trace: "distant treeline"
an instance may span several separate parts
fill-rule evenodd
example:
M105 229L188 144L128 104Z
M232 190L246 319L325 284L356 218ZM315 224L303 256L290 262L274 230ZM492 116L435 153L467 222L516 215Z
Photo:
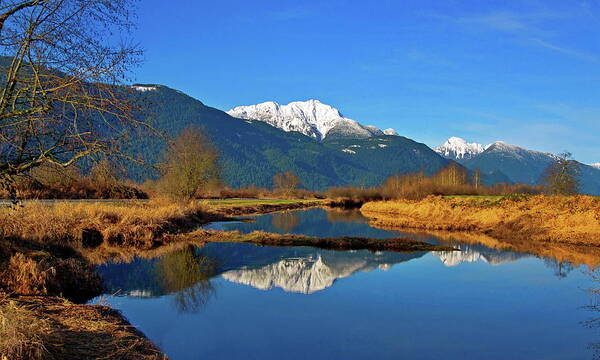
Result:
M333 187L327 190L326 194L328 198L337 199L348 199L359 202L394 199L408 199L419 200L431 195L475 195L486 196L520 194L539 194L545 192L546 188L540 185L534 186L526 184L513 184L499 183L492 186L484 186L481 182L481 173L477 170L470 173L464 168L453 163L431 176L421 173L391 176L380 186L366 188L349 186L343 187Z
M116 167L105 159L94 165L85 173L75 166L64 167L47 164L34 168L29 172L16 177L11 191L6 189L0 190L0 198L11 198L26 199L144 199L149 197L145 191L138 185L131 182L123 181Z
M485 196L519 194L540 194L546 191L547 187L522 184L511 184L499 183L492 186L484 186L481 182L481 176L478 170L469 173L465 168L452 164L430 177L423 173L390 176L382 185L373 187L360 187L354 186L332 187L322 193L304 190L296 175L290 172L279 174L274 177L273 189L252 186L234 189L223 185L219 182L207 182L197 189L193 197L198 198L299 198L303 199L316 198L346 199L361 203L366 201L396 199L422 199L430 195L480 195ZM84 175L76 168L60 168L49 165L37 168L26 176L19 177L16 182L17 197L24 199L105 199L144 198L161 196L160 183L149 181L141 185L122 180L115 168L108 161L101 161L92 167L88 174ZM10 194L0 192L0 197L8 198Z

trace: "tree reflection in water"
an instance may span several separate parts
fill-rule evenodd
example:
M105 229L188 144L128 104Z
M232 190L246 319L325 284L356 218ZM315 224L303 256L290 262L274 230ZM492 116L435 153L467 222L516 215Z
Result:
M559 261L551 258L544 258L544 262L547 267L553 270L555 276L559 278L566 278L569 273L575 268L570 262L563 261Z
M300 222L300 218L298 214L293 212L284 212L282 213L277 213L273 214L272 219L272 225L277 229L285 232L289 232L298 226Z
M175 294L174 299L176 308L181 312L195 312L201 309L210 299L214 294L214 288L210 280L215 275L216 267L215 261L208 257L196 254L192 245L183 249L168 254L162 257L155 265L155 270L165 292Z

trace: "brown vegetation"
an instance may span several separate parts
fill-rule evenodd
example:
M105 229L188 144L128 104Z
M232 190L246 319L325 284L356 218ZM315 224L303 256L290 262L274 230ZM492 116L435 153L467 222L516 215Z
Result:
M273 190L254 186L248 186L234 189L227 187L222 188L212 192L200 192L200 198L216 198L225 199L236 198L259 199L324 199L326 196L320 193L304 189L295 189L291 191L283 191L276 189Z
M15 177L11 189L0 189L0 199L8 199L15 196L20 199L147 199L147 195L138 185L128 182L121 181L113 165L104 160L93 166L89 174L85 177L75 166L64 168L51 164L42 165L33 169L25 174Z
M197 202L182 206L175 204L163 204L155 202L99 203L59 203L48 205L33 202L25 204L15 209L0 208L0 238L17 238L31 240L47 244L66 245L79 244L93 238L95 233L99 233L105 241L123 246L135 246L152 247L164 234L185 231L205 223L211 219L204 210L206 205Z
M463 195L496 196L512 194L541 194L545 189L541 186L532 186L524 184L505 184L501 183L490 186L481 186L481 174L477 169L470 177L466 169L453 163L432 176L427 176L423 173L390 176L381 186L368 188L346 187L331 187L326 193L328 198L335 200L341 205L348 204L360 204L371 201L398 199L408 199L417 200L432 195Z
M190 127L185 129L171 145L167 151L164 163L161 165L163 174L160 180L156 183L156 188L161 195L165 196L174 201L188 202L197 197L199 192L208 188L219 188L219 169L217 163L217 152L216 150L199 128Z
M297 189L300 184L301 180L294 172L290 171L285 171L287 172L279 173L273 176L273 188L282 192L285 194L290 194Z
M481 244L491 249L496 249L504 251L509 251L533 254L539 257L553 259L560 263L567 262L577 266L583 264L595 269L600 263L600 247L564 243L525 241L511 238L509 239L500 240L481 233L471 232L443 231L428 230L422 234L427 237L432 235L441 240L443 244L450 246L454 246L461 243L477 244Z
M118 312L105 306L75 305L55 297L23 296L16 298L4 296L0 298L0 358L15 360L64 359L167 359L156 347L122 318Z
M557 159L547 168L542 176L542 179L546 185L549 192L556 195L574 195L579 193L580 183L580 168L579 163L571 159L571 153L565 152L558 155Z
M386 227L452 231L465 231L485 234L494 238L508 241L561 243L575 245L600 246L600 198L587 196L575 196L569 197L536 195L538 196L511 196L499 199L454 198L430 197L420 201L410 200L402 200L366 203L361 209L362 213L371 218L376 226Z
M229 203L225 202L210 206L209 205L210 212L228 216L244 216L269 213L273 212L295 210L307 208L324 205L324 202L320 200L291 200L287 201L283 200L264 201L257 200L257 201L245 204Z
M101 293L101 281L91 265L113 260L130 261L134 256L155 257L194 244L202 244L205 240L179 235L196 229L200 225L214 219L224 219L219 206L196 202L185 205L133 202L123 203L58 203L51 205L30 203L14 208L0 208L0 296L11 294L10 302L0 302L0 356L5 355L12 359L48 359L82 359L102 357L107 359L162 358L161 354L117 313L105 307L79 306L52 296L60 296L76 302L84 302ZM173 266L190 266L191 262L184 259L166 256L163 261L163 277L166 285L176 287L191 283L194 279L181 279L170 276ZM297 206L291 201L281 204L249 204L244 212L244 205L227 207L222 213L242 213ZM208 264L193 263L197 266L212 266ZM207 293L199 290L195 295Z
M264 246L280 247L301 246L307 246L332 250L360 250L405 252L420 251L454 251L454 247L433 245L428 243L414 240L407 238L375 239L356 237L321 238L290 234L276 234L257 231L247 234L242 234L236 231L231 231L227 232L210 230L198 230L184 236L188 238L195 238L203 242L238 242L249 243Z
M0 287L14 293L28 295L60 295L76 301L85 301L100 293L102 289L101 279L93 271L92 267L82 260L77 258L64 258L56 257L42 251L35 251L26 254L18 252L11 256L7 264L0 264Z

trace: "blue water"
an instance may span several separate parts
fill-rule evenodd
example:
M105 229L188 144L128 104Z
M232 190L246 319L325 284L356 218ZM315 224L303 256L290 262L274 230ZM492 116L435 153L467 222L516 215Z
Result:
M108 288L108 304L118 309L172 359L592 359L596 353L590 347L600 340L598 329L584 325L598 314L583 308L595 300L586 290L596 286L585 268L524 254L459 243L460 253L427 252L407 253L320 250L306 247L274 248L232 243L217 243L198 248L189 248L152 260L138 259L128 264L103 265L98 268ZM245 232L256 230L324 236L365 236L381 238L408 234L371 228L358 212L330 212L320 208L283 214L257 216L254 223L213 224L215 228L235 229ZM413 234L415 238L439 243L443 240L422 234Z

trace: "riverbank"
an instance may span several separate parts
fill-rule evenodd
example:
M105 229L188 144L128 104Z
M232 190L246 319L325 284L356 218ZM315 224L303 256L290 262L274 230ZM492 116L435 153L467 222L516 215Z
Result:
M436 246L406 239L392 239L383 241L361 238L336 238L322 239L293 235L282 235L257 232L249 234L199 229L201 225L218 220L228 220L231 215L243 216L326 205L322 201L256 200L235 200L219 202L197 202L186 205L163 204L154 202L26 204L14 209L0 208L0 339L0 360L4 354L11 359L79 359L96 358L102 354L108 359L161 359L165 356L118 313L104 306L78 305L102 293L102 281L94 270L94 266L108 261L127 262L137 257L153 258L186 246L200 246L208 242L243 242L266 246L312 246L326 249L347 250L367 249L372 250L404 251L453 250L446 246ZM101 341L104 347L95 353L95 346Z
M5 296L0 295L0 356L7 356L2 359L97 359L150 360L167 359L158 348L125 320L120 313L106 306L98 305L82 305L74 304L59 297L39 296Z
M454 198L430 197L419 201L403 200L365 203L361 209L362 214L372 219L373 226L389 229L413 229L433 231L465 232L482 235L513 244L555 244L575 246L600 247L600 198L588 196L572 196L568 197L536 195L537 196L513 196L498 198Z

